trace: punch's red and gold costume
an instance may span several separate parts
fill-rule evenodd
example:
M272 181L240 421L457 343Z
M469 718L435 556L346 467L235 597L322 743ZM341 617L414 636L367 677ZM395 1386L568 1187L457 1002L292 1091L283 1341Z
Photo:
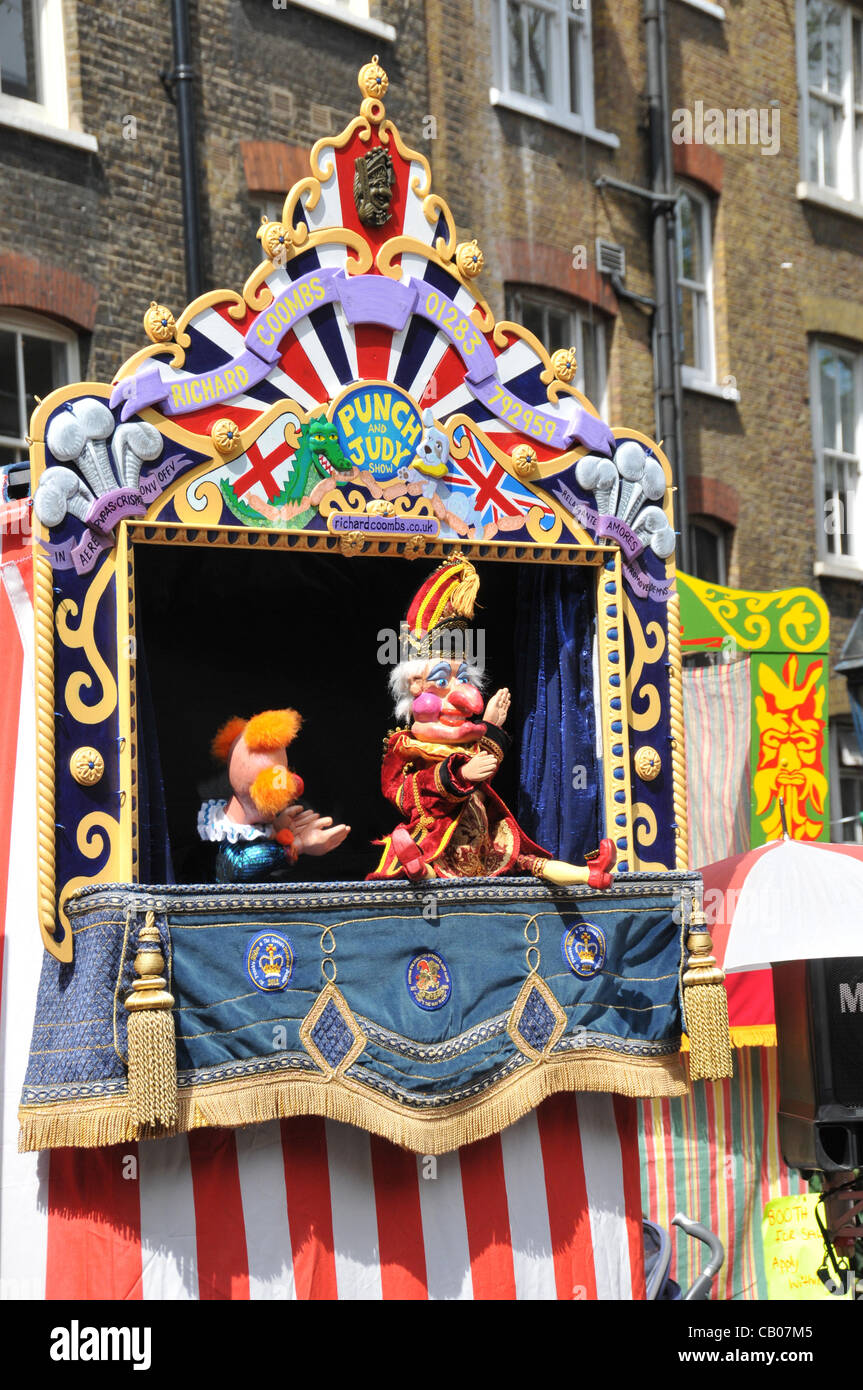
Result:
M473 784L460 777L460 769L476 752L489 752L500 759L509 741L503 731L489 724L481 740L469 747L420 742L404 729L388 736L382 766L382 790L406 820L406 828L425 861L430 877L498 876L511 873L535 872L536 859L548 859L550 854L528 838L491 784ZM404 871L392 845L392 836L386 836L381 860L371 878L404 877Z
M410 658L396 666L389 684L398 697L397 716L411 722L408 728L390 734L384 746L381 788L405 822L377 843L383 846L382 856L370 879L407 878L415 882L435 878L494 877L514 873L532 874L559 884L587 883L596 887L609 887L615 855L614 842L605 839L583 868L557 860L526 835L491 784L510 741L502 727L510 706L510 692L504 688L484 703L481 670L455 653L453 638L462 639L472 618L480 579L473 565L462 554L454 554L422 584L409 607L405 626Z

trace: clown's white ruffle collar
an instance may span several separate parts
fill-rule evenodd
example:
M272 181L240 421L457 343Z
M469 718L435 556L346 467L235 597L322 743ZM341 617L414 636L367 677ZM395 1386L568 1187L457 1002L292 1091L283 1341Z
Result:
M273 838L274 832L272 825L253 825L239 823L226 816L227 801L211 799L202 804L198 814L197 826L199 837L203 840L214 842L227 841L231 843Z

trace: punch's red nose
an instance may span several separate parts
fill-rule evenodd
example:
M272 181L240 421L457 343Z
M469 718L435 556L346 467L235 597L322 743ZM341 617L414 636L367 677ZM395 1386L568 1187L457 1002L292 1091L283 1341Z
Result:
M294 783L294 799L299 798L303 796L304 792L304 783L302 778L296 773L291 773Z
M483 698L481 692L473 685L465 683L457 685L448 697L448 702L458 711L467 715L478 715L483 707Z

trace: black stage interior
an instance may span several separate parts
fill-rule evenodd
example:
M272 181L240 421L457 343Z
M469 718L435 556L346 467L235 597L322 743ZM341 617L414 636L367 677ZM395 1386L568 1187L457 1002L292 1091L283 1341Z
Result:
M249 550L141 544L135 547L136 611L139 642L148 672L165 792L175 881L212 881L215 847L198 840L195 823L201 801L230 794L226 776L209 757L209 744L218 727L233 714L248 716L269 708L293 706L303 715L303 730L289 750L289 765L305 779L305 801L321 813L352 825L351 834L340 848L322 859L302 855L296 870L300 879L358 880L375 867L380 852L370 842L398 824L398 813L380 793L381 740L395 724L388 688L389 665L381 662L382 629L398 630L413 594L441 561ZM519 563L477 562L481 583L475 628L484 630L489 693L505 684L513 691L513 706L506 726L515 743L495 779L495 787L514 811L517 804L519 731L523 716L515 681L514 636ZM147 710L141 701L141 720L146 725Z

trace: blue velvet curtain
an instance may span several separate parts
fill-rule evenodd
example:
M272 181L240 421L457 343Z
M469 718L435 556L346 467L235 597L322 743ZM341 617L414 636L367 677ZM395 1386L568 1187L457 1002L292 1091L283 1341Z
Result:
M525 713L521 733L519 820L524 830L540 845L558 858L578 862L598 845L601 807L596 747L592 660L593 614L592 571L557 565L527 564L521 570L516 621L517 705Z
M152 695L144 645L141 635L141 619L139 615L136 654L136 702L138 726L138 781L139 881L143 883L174 883L174 877L169 837L164 788Z

